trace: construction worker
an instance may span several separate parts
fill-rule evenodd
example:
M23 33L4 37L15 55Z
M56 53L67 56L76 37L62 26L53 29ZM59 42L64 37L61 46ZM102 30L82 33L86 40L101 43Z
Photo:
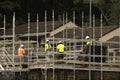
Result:
M89 36L86 36L86 41L87 39L86 45L92 45L92 41L91 41Z
M50 61L51 57L52 57L50 52L52 48L51 43L50 45L49 40L46 40L45 48L45 52L47 52L46 59L48 61Z
M87 54L90 52L92 44L92 41L91 41L89 36L86 36L85 39L87 40L83 50L84 53ZM88 61L89 60L88 56L85 56L85 61Z
M50 43L49 44L49 40L46 40L45 49L45 51L51 51L52 47Z
M24 57L25 53L24 46L22 43L18 49L18 54L20 57L20 61L24 61Z
M57 52L62 53L64 53L65 47L63 43L61 42L63 41L59 41L59 44L57 46ZM58 57L58 59L63 59L64 55L63 54L59 54Z

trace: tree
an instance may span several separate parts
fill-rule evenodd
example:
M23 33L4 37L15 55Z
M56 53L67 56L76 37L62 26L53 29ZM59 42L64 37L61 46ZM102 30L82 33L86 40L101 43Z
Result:
M107 21L109 25L117 25L119 23L120 15L120 0L100 0L100 4L101 8L108 20L109 21Z
M111 11L110 16L110 20L111 24L115 25L113 24L119 24L120 16L120 0L112 0Z
M0 23L1 21L0 25L3 26L3 15L7 13L9 14L7 14L9 19L10 16L8 15L11 13L13 13L13 11L19 8L20 8L20 6L17 1L13 1L5 0L1 0L0 3L0 10L1 8L0 17ZM9 25L9 22L8 23Z

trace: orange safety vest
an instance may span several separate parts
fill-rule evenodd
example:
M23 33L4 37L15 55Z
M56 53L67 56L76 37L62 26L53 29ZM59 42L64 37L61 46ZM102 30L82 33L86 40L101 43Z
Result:
M25 50L23 48L19 48L18 51L18 55L20 56L24 56L25 54Z

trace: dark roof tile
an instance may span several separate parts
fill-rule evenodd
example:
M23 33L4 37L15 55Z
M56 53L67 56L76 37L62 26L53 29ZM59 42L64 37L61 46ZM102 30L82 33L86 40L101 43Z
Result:
M60 32L59 33L55 35L55 37L64 38L62 37L67 38L73 38L78 39L85 38L85 36L91 36L89 37L93 38L93 34L95 38L100 38L101 37L101 33L103 35L114 29L114 27L103 27L101 31L101 28L100 27L92 28L88 28L88 27L81 29L83 28L77 27L77 28L73 29L75 28L69 29L65 29L64 31ZM102 31L102 33L100 32ZM64 37L63 35L64 33ZM73 36L75 35L75 37ZM75 31L75 34L74 33Z
M24 34L28 33L28 24L26 23L27 24L20 25L15 27L15 34ZM37 31L37 26L37 22L31 22L30 25L30 33L36 33ZM39 30L38 31L41 32L45 32L45 22L40 22L38 23L39 27ZM47 31L49 32L53 30L53 22L51 21L47 21ZM62 21L54 21L54 29L55 29L61 26L62 25ZM6 28L6 35L12 35L13 33L12 28L8 28L7 30ZM0 35L3 35L3 31L1 31Z

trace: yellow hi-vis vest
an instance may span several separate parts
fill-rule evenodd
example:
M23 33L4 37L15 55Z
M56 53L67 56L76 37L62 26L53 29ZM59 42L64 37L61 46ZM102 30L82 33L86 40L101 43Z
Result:
M58 52L64 52L64 50L65 46L63 44L59 44L57 47Z
M86 44L87 45L92 45L92 41L88 40Z
M45 51L50 51L50 50L52 47L50 44L46 43L45 46Z

